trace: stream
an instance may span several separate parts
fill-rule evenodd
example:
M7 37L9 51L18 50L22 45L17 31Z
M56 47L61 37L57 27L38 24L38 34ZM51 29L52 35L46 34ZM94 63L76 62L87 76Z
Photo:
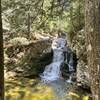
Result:
M70 75L68 80L63 79L61 72L61 67L65 66L64 65L64 61L66 60L64 57L64 52L68 50L67 49L66 45L67 41L66 41L65 37L57 37L55 38L54 39L52 43L53 57L52 63L46 66L44 72L40 75L41 79L41 83L46 84L52 88L56 97L56 99L54 100L69 100L68 96L66 96L67 90L65 87L67 86L65 85L68 85L72 83L71 78L71 77ZM74 69L72 65L73 61L72 62L72 57L69 62L69 70L70 72L75 70Z

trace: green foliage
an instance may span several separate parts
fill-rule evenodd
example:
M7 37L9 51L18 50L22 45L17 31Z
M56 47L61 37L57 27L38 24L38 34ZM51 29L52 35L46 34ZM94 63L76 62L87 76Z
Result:
M3 23L5 23L4 27L8 28L13 32L28 33L28 29L29 27L31 32L38 31L44 30L42 31L46 32L52 33L56 30L60 29L70 33L75 32L83 28L84 24L84 15L83 17L84 12L83 3L84 5L84 0L49 0L37 0L39 1L33 0L26 0L28 1L22 0L13 0L7 1L9 0L4 0L2 1L3 13Z

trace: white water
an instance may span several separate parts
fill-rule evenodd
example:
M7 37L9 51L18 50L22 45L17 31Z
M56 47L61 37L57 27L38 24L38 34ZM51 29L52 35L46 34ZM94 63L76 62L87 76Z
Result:
M53 60L51 64L47 65L43 73L40 77L41 77L42 81L48 83L46 82L50 82L58 79L61 78L61 73L60 69L64 62L64 52L63 54L66 43L66 40L63 38L55 38L52 43L53 55Z
M68 95L65 94L68 94L70 88L69 87L69 83L73 82L71 80L71 75L68 80L65 81L62 77L61 72L61 70L60 70L63 65L65 61L64 60L64 53L65 51L68 52L68 49L66 47L66 39L64 38L55 38L52 43L53 54L53 58L52 63L46 66L44 71L42 75L40 76L43 84L47 83L47 86L50 86L54 92L55 98L55 100L70 100ZM73 65L73 58L71 55L71 59L69 56L69 60L70 59L68 64L67 59L66 62L67 63L69 67L69 71L73 71L74 70ZM67 88L66 90L66 86L68 86Z

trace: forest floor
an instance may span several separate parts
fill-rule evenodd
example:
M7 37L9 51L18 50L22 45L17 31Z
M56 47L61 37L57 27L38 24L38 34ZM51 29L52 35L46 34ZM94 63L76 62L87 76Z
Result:
M60 100L55 98L58 97L58 96L54 94L54 91L52 87L47 85L42 85L38 83L40 83L40 79L36 78L37 79L32 79L21 77L15 77L11 78L7 79L9 80L5 80L5 92L6 90L5 96L6 100ZM66 84L66 87L63 87L67 89L66 94L67 98L70 98L68 99L59 99L62 100L92 100L90 99L89 98L90 93L89 95L88 92L85 91L80 88L76 88L76 87L75 83L71 84ZM58 91L62 91L61 89Z

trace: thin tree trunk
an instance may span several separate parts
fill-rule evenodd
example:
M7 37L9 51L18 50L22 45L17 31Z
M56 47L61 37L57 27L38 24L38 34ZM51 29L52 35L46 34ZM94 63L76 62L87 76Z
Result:
M90 77L91 89L93 97L93 100L100 100L100 0L85 0L85 30L86 38L87 52L89 72Z
M4 100L4 63L3 50L3 40L2 27L2 23L1 10L1 0L0 1L0 100Z
M27 35L30 40L30 29L31 25L30 20L30 13L28 13L27 24L27 29L28 33L27 34L29 35Z

